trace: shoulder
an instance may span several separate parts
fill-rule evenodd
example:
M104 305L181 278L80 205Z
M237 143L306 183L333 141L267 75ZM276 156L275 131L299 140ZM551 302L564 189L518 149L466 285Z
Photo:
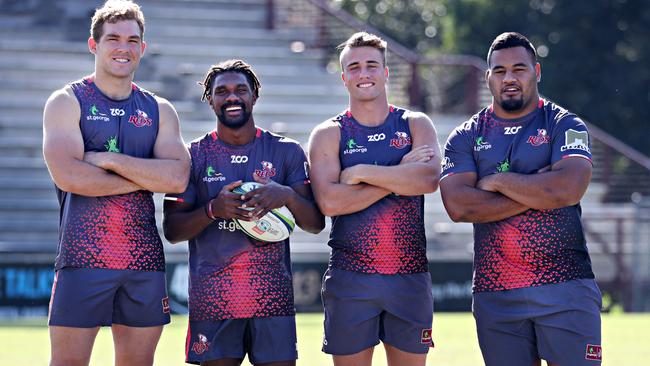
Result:
M340 136L340 116L335 116L320 123L312 130L311 137L319 136L317 137L324 136L330 137L333 136Z
M408 121L411 126L419 126L423 125L428 126L432 126L433 122L429 116L422 112L411 111L406 109L403 114L403 118Z
M51 110L55 110L61 113L79 111L80 107L79 102L72 89L70 85L66 85L65 87L58 89L51 93L49 97L46 102L46 109Z

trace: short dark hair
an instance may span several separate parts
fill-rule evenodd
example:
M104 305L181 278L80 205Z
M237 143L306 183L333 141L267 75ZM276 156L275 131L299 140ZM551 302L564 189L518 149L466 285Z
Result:
M489 49L487 56L487 64L490 65L490 61L492 53L498 50L517 47L522 47L526 49L531 56L533 63L537 63L537 54L535 49L531 42L527 38L521 34L516 32L505 32L496 37L492 43Z
M378 36L370 33L364 32L358 32L353 34L349 39L337 46L337 50L339 50L341 55L346 49L361 47L371 47L376 49L380 51L382 55L383 64L386 65L386 56L387 42Z
M145 27L145 19L139 5L129 0L107 0L101 8L96 9L91 21L91 25L90 32L93 39L98 43L103 33L103 27L104 23L109 23L113 24L119 21L128 20L135 20L139 26L140 32L140 38L143 39Z
M218 75L228 72L235 72L243 74L246 78L255 98L259 98L259 90L261 87L260 81L254 72L251 66L243 61L238 59L230 59L211 66L205 77L203 82L199 82L198 84L204 87L204 92L201 98L201 102L205 100L211 95L214 81Z

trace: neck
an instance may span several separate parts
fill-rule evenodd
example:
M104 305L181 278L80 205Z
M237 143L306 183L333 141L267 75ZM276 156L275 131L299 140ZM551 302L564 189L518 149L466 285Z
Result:
M253 141L256 137L257 129L254 122L252 116L246 124L241 127L236 129L229 127L217 120L217 132L219 139L226 143L230 145L244 145L249 143Z
M94 78L94 82L97 86L104 94L112 99L119 100L125 99L130 96L132 89L133 73L129 77L119 78L115 77L96 71L93 76Z
M356 120L361 124L367 126L377 126L383 124L389 113L389 107L386 96L384 96L371 101L362 101L350 99L350 111Z

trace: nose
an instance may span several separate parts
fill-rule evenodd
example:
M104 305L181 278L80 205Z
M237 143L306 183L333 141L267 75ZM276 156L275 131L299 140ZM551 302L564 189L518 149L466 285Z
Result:
M510 71L511 70L506 70L505 73L503 80L504 83L508 84L513 82L516 81L516 76L515 78L514 72Z

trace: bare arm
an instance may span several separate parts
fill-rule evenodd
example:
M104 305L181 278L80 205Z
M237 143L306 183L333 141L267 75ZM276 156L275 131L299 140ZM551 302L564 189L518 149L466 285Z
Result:
M499 193L489 192L475 187L477 179L476 173L471 172L448 175L440 182L440 186L443 203L451 219L455 222L483 223L497 221L513 216L528 210L527 207Z
M574 205L578 203L586 191L592 174L592 166L590 162L581 158L568 158L559 161L553 165L550 171L536 174L499 173L484 177L478 183L477 187L489 191L498 192L524 205L537 210L561 208Z
M182 193L187 185L189 175L190 161L189 155L181 137L178 117L172 105L162 98L158 98L160 119L158 135L154 147L154 159L137 158L123 154L110 152L87 152L83 160L104 169L112 171L127 179L131 180L146 189L153 192L176 193Z
M314 201L312 192L309 185L304 184L301 182L292 186L287 186L281 185L269 179L260 178L256 175L252 175L256 181L265 185L246 194L242 198L245 207L255 207L251 214L252 217L263 217L269 210L285 206L289 209L295 218L298 225L305 231L316 234L323 230L325 223L324 218Z
M310 137L309 150L309 156L311 171L310 177L316 202L324 215L331 216L345 215L363 210L391 193L386 189L365 184L348 185L338 182L341 171L340 163L338 154L339 152L340 132L338 127L330 122L325 122L315 128Z
M341 175L341 182L349 184L365 183L382 188L401 195L419 195L436 191L440 174L440 149L435 129L431 120L425 114L411 112L409 122L412 138L412 150L424 147L433 153L428 159L407 163L403 160L399 165L391 166L380 166L368 164L361 164L345 169Z
M109 172L83 161L84 153L84 143L79 125L80 113L80 106L73 93L68 87L54 92L46 102L43 120L43 153L49 171L57 187L64 191L86 196L106 196L130 193L144 189L135 183L120 176Z
M198 207L188 203L168 200L165 199L163 209L163 230L165 238L172 243L188 240L197 236L214 221L208 216L205 204ZM223 187L217 196L208 202L215 217L228 220L235 218L249 220L249 211L240 208L243 203L240 199L240 195L230 192L236 187L241 185L242 181L235 181Z

